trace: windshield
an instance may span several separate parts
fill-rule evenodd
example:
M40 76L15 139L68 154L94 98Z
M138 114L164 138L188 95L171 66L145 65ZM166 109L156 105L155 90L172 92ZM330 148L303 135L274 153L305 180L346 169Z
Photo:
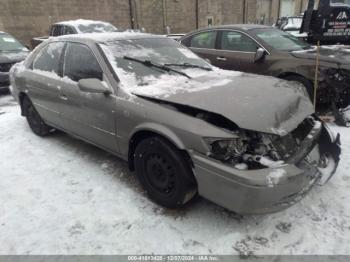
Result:
M98 33L109 32L113 32L117 31L117 28L110 24L106 23L91 23L87 24L82 24L78 26L79 31L82 33Z
M27 50L27 48L23 46L23 45L10 35L6 34L0 34L0 51L22 51Z
M275 49L282 51L293 51L309 49L310 45L294 36L290 34L277 29L260 29L256 31L256 35L262 40L269 45Z
M186 69L207 70L211 70L211 66L188 49L172 39L164 38L143 38L145 39L120 40L103 44L101 46L112 65L118 76L128 76L132 75L136 80L143 82L147 81L147 77L158 77L165 74L176 74L176 71L184 72ZM172 69L167 71L167 67Z

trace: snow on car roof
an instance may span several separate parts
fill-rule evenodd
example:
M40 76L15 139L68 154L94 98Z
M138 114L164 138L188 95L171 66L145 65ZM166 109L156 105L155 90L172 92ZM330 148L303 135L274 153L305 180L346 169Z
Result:
M102 21L92 20L80 19L76 19L78 20L73 20L63 21L55 23L55 24L66 25L74 26L75 27L80 25L84 25L99 24L97 23L103 24L110 25L110 23Z
M109 42L119 40L137 39L146 38L164 38L164 36L145 33L133 32L113 32L109 33L90 33L84 34L66 35L58 37L56 37L56 39L67 40L90 40L98 42Z

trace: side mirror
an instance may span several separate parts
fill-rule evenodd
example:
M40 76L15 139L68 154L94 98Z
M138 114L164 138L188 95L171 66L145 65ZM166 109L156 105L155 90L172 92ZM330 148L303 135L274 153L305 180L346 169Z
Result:
M255 63L261 60L265 57L266 53L266 52L263 48L259 47L256 52L255 54L254 61Z
M99 93L107 95L111 94L111 92L108 87L103 84L99 79L93 78L89 78L87 79L83 79L79 80L78 84L79 88L82 92Z

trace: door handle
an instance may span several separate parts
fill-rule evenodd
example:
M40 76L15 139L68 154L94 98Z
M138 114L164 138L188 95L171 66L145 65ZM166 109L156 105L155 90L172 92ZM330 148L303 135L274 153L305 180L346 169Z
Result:
M60 94L60 99L65 101L69 99L68 98L66 95L62 94L61 96Z
M216 57L217 60L222 61L226 61L228 60L224 57Z

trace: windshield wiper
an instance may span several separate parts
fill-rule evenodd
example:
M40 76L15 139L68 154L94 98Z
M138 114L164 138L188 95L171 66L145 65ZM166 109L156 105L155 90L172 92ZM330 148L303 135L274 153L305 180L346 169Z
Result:
M143 60L127 56L122 57L127 60L128 60L140 63L148 67L152 67L156 68L169 72L171 71L184 76L190 79L191 79L191 77L185 73L171 68L165 65L155 63L149 60Z
M204 69L202 70L212 71L212 68L198 65L187 63L178 64L174 63L171 63L167 64L163 64L166 66L176 66L180 67L195 68Z

